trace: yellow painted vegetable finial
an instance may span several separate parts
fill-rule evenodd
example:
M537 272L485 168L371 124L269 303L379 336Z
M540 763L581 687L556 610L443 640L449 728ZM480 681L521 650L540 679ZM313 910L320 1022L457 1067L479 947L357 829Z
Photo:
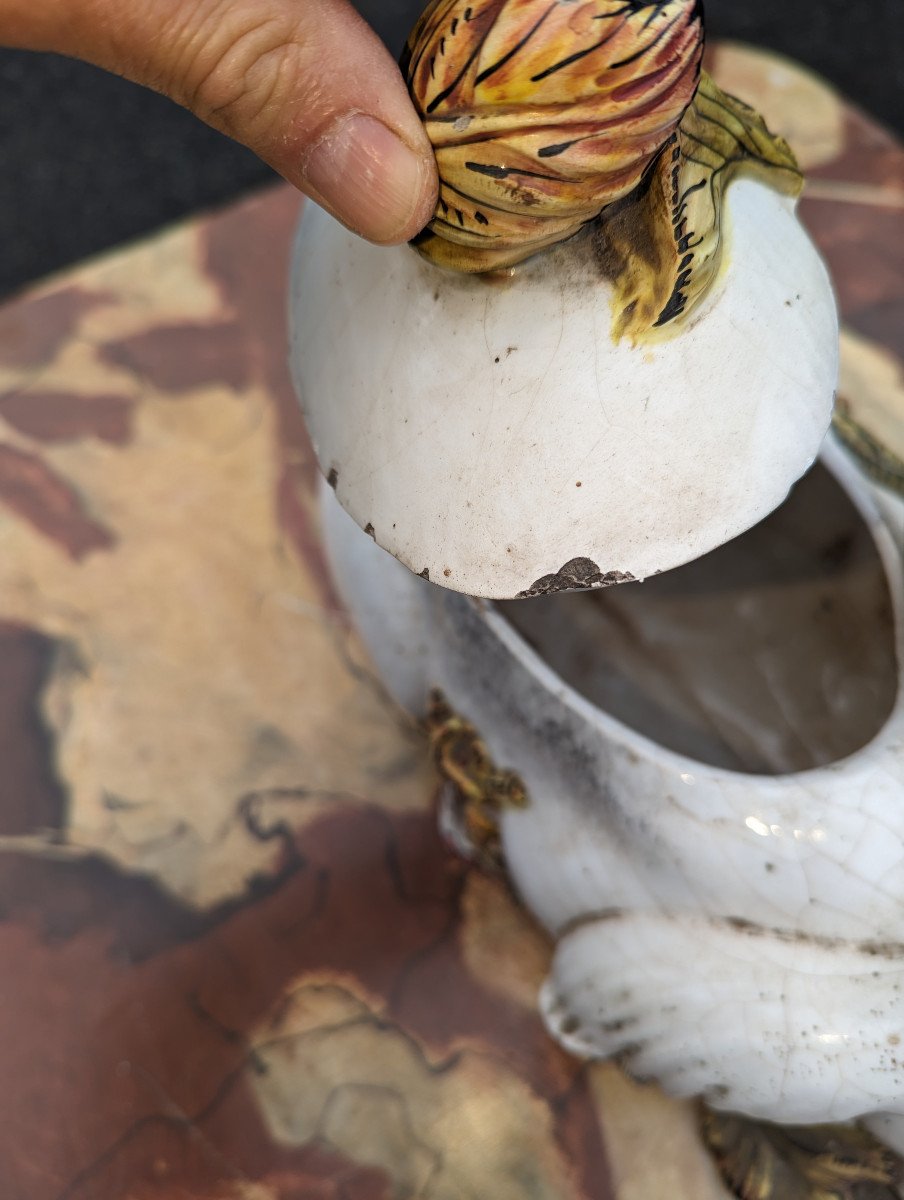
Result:
M435 149L441 183L438 209L417 247L438 264L474 272L513 265L541 249L571 236L606 206L634 191L688 108L698 85L703 44L702 4L692 0L433 0L412 32L403 62L409 88Z

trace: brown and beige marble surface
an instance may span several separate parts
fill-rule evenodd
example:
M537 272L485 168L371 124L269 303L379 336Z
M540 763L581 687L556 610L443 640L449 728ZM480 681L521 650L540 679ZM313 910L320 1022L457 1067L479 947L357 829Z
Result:
M462 864L438 838L424 739L382 695L335 595L319 545L311 457L285 368L285 269L298 198L279 188L216 216L196 220L66 274L0 309L0 1193L4 1200L143 1200L715 1200L723 1193L697 1141L692 1111L625 1080L614 1067L583 1067L547 1039L533 1007L549 948L501 883ZM845 386L865 402L904 396L904 149L812 76L763 54L723 46L712 57L719 82L758 105L795 146L812 178L801 211L832 266L847 326Z

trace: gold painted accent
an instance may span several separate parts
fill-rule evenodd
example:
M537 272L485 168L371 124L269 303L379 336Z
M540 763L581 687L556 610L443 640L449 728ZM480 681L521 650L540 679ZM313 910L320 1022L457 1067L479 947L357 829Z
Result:
M677 131L640 189L602 214L594 236L600 263L615 285L613 337L654 340L657 332L690 315L716 278L723 256L723 205L726 188L738 176L751 175L791 196L799 195L804 182L791 149L782 138L772 135L759 115L741 101L725 93L704 73L695 97Z
M704 1109L701 1120L702 1134L731 1192L741 1200L898 1200L904 1176L904 1162L865 1130L855 1126L782 1127Z
M873 480L904 497L904 364L886 348L848 328L843 328L841 334L841 364L838 401L833 421L835 433Z
M872 479L904 497L904 461L895 452L880 441L855 419L848 401L844 397L839 397L833 419L833 428L846 447L856 456L864 470Z
M524 808L528 802L526 790L519 776L510 771L498 769L474 726L454 711L440 691L434 690L431 694L426 725L433 762L440 774L455 790L456 810L460 817L465 835L479 858L488 864L502 865L502 854L498 818L504 808Z
M435 149L441 184L436 216L415 244L423 256L440 265L472 273L510 266L575 233L607 205L631 192L678 124L696 89L703 46L702 12L696 0L434 0L413 30L402 63L409 89Z

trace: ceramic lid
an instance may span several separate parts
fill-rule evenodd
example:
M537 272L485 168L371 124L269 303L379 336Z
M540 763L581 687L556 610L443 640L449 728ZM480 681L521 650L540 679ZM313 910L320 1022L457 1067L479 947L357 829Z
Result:
M612 286L599 277L583 243L567 243L525 265L517 279L503 282L439 271L406 248L380 249L357 239L312 205L302 223L295 266L292 362L298 389L323 472L358 525L414 572L446 587L487 598L510 598L647 577L693 559L745 531L778 505L815 457L830 420L838 367L836 312L824 266L795 218L790 200L755 182L735 183L727 198L732 249L715 288L682 335L658 344L615 343L609 333Z
M838 368L838 317L825 268L794 213L802 179L791 149L754 112L701 73L702 12L696 0L625 4L618 0L498 0L479 8L457 0L433 0L410 38L404 64L411 94L435 149L441 188L435 216L412 249L367 246L311 205L301 225L293 281L292 360L298 390L323 472L359 526L416 573L442 586L487 598L515 598L642 579L693 559L743 532L777 506L815 457L830 420Z

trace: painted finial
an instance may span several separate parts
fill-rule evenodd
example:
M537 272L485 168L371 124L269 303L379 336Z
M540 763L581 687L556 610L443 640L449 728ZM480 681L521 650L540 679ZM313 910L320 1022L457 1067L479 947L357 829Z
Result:
M403 63L410 91L435 149L441 184L438 208L418 249L441 265L474 272L513 265L543 248L569 237L608 205L632 192L681 120L697 89L703 46L702 7L698 0L470 0L433 0L410 36Z

